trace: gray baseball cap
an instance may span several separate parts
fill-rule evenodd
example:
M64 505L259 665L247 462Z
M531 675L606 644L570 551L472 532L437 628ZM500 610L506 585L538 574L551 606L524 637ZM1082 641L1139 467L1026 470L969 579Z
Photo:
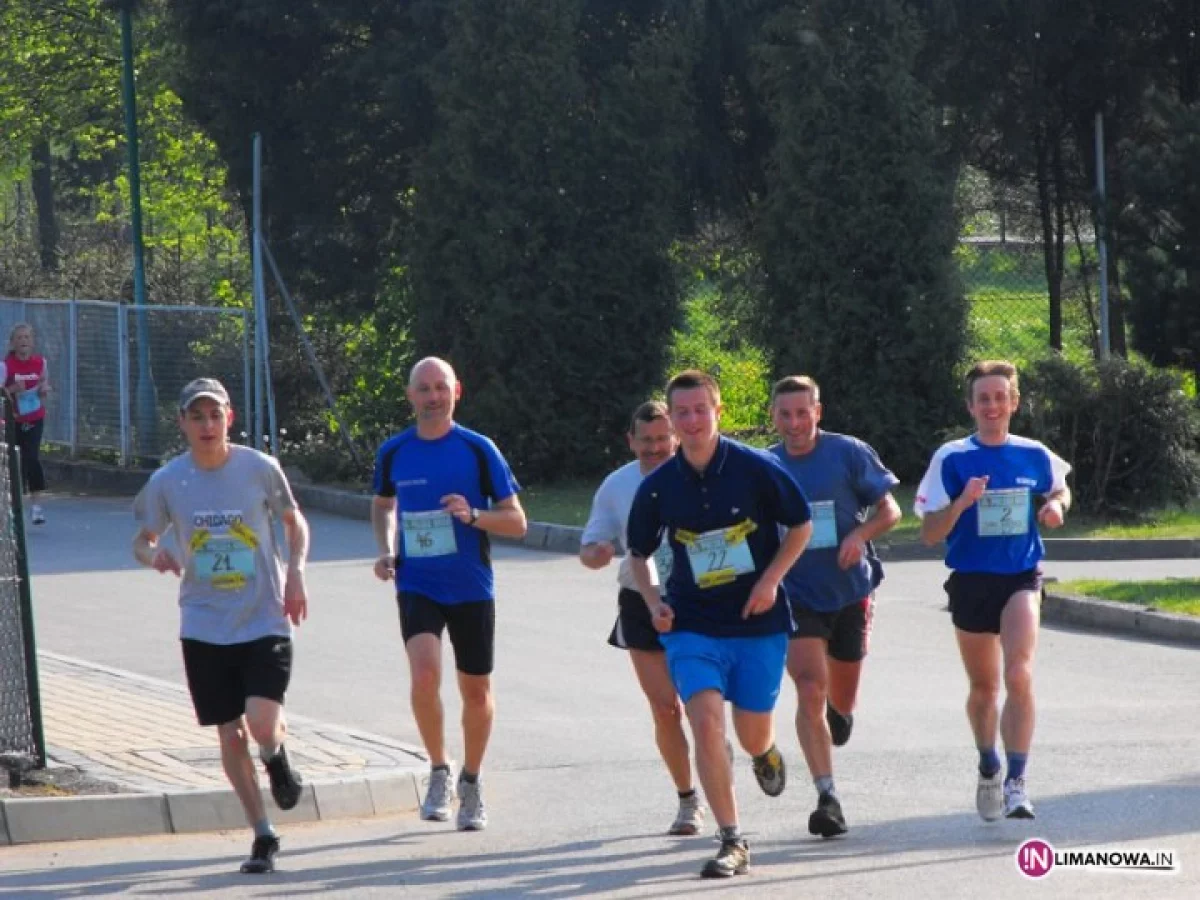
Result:
M231 405L229 396L224 386L218 380L211 378L198 378L187 384L183 389L180 396L179 408L185 412L193 402L203 397L207 397L225 406Z

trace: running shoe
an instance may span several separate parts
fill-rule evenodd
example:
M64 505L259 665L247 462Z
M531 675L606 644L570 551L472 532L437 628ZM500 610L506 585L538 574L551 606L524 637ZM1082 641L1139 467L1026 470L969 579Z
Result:
M853 726L853 714L844 715L835 709L831 704L827 702L826 717L833 745L840 747L845 745L850 738Z
M824 792L819 795L817 808L810 815L808 826L810 834L820 836L824 838L832 838L846 833L847 829L844 816L839 802L835 795L830 792Z
M421 806L421 818L425 820L446 822L450 819L451 806L455 798L455 793L451 780L451 774L448 768L444 769L440 768L432 770L429 776L426 796Z
M668 831L668 835L681 836L692 836L698 834L703 825L704 817L704 808L697 794L693 793L690 797L680 798L678 812Z
M279 838L274 834L270 835L257 836L254 840L249 858L241 864L240 871L244 874L266 874L275 870L274 859L280 848Z
M1034 819L1035 817L1032 805L1026 792L1025 781L1022 777L1010 779L1003 784L1004 816L1011 819Z
M460 776L457 787L460 803L456 824L459 831L481 831L487 827L487 815L482 796L482 789L481 780L477 777L475 782L467 782Z
M976 798L977 811L982 819L989 822L998 820L1004 814L1004 793L1001 773L998 771L990 776L979 773L977 785Z
M715 858L706 862L701 872L703 878L725 878L747 873L749 864L749 852L747 842L741 838L722 840L720 848Z
M757 781L763 792L772 797L779 796L784 790L786 783L786 769L783 757L776 746L772 745L765 753L752 759L752 768Z
M302 794L303 786L303 779L290 765L285 747L280 746L276 754L264 763L269 779L272 796L281 810L290 810L296 806Z

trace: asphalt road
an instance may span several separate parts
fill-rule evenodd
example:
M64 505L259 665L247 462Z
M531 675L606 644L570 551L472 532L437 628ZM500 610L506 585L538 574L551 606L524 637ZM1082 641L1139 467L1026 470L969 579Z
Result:
M775 801L760 794L739 751L738 784L742 823L752 843L753 871L729 884L700 882L695 873L715 846L710 837L679 839L661 836L673 812L673 792L655 752L647 713L626 660L604 642L614 614L615 572L590 573L572 558L502 547L498 556L497 726L485 773L491 828L473 836L407 818L291 828L278 874L258 884L231 874L248 844L244 833L0 848L0 896L300 895L385 896L673 896L711 890L829 897L1200 896L1200 650L1047 627L1036 663L1040 721L1027 777L1038 820L984 825L973 812L975 754L962 710L966 690L941 589L944 568L929 562L892 563L883 587L853 740L835 758L837 781L851 829L847 838L827 843L808 836L804 825L814 800L790 723L795 694L786 686L777 723L792 777L786 793ZM45 650L181 682L173 577L137 569L128 550L134 526L125 501L63 499L49 504L50 525L30 535L39 644ZM418 742L407 704L407 674L391 592L371 576L372 542L367 524L314 514L314 561L309 570L312 616L299 633L290 708L309 716ZM1181 870L1172 875L1059 869L1037 882L1018 873L1014 852L1034 835L1062 850L1116 847L1174 851ZM1047 573L1060 577L1200 576L1200 560L1046 564ZM459 715L451 689L446 719Z

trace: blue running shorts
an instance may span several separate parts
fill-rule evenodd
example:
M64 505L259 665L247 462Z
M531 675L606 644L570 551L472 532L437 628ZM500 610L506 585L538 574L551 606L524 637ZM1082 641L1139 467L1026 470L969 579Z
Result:
M673 682L684 703L701 690L716 690L737 708L752 712L770 712L774 709L779 693L787 655L788 637L786 633L747 637L716 637L690 632L668 632L660 636Z

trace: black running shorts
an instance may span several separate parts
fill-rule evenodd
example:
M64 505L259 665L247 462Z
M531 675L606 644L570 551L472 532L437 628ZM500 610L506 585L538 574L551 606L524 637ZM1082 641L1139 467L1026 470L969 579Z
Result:
M488 675L493 671L494 657L495 605L491 600L452 604L439 603L424 595L401 590L397 596L403 638L406 643L415 636L428 633L440 638L444 629L448 632L450 642L454 650L457 670L467 675Z
M198 721L201 726L221 725L237 720L244 714L247 697L262 697L282 704L289 684L293 657L293 646L290 637L269 636L249 642L224 645L189 639L181 640L186 678Z
M819 638L827 642L829 658L843 662L859 662L867 656L873 619L874 595L834 612L817 612L798 604L793 606L793 618L794 626L789 638Z
M1011 597L1018 592L1042 592L1043 584L1040 570L1034 569L1013 574L973 573L953 572L944 586L949 598L949 606L955 627L965 632L999 634L1001 629L1001 617L1004 609Z
M608 640L610 645L619 649L664 652L658 633L654 627L652 617L640 592L622 587L618 596L618 616Z

